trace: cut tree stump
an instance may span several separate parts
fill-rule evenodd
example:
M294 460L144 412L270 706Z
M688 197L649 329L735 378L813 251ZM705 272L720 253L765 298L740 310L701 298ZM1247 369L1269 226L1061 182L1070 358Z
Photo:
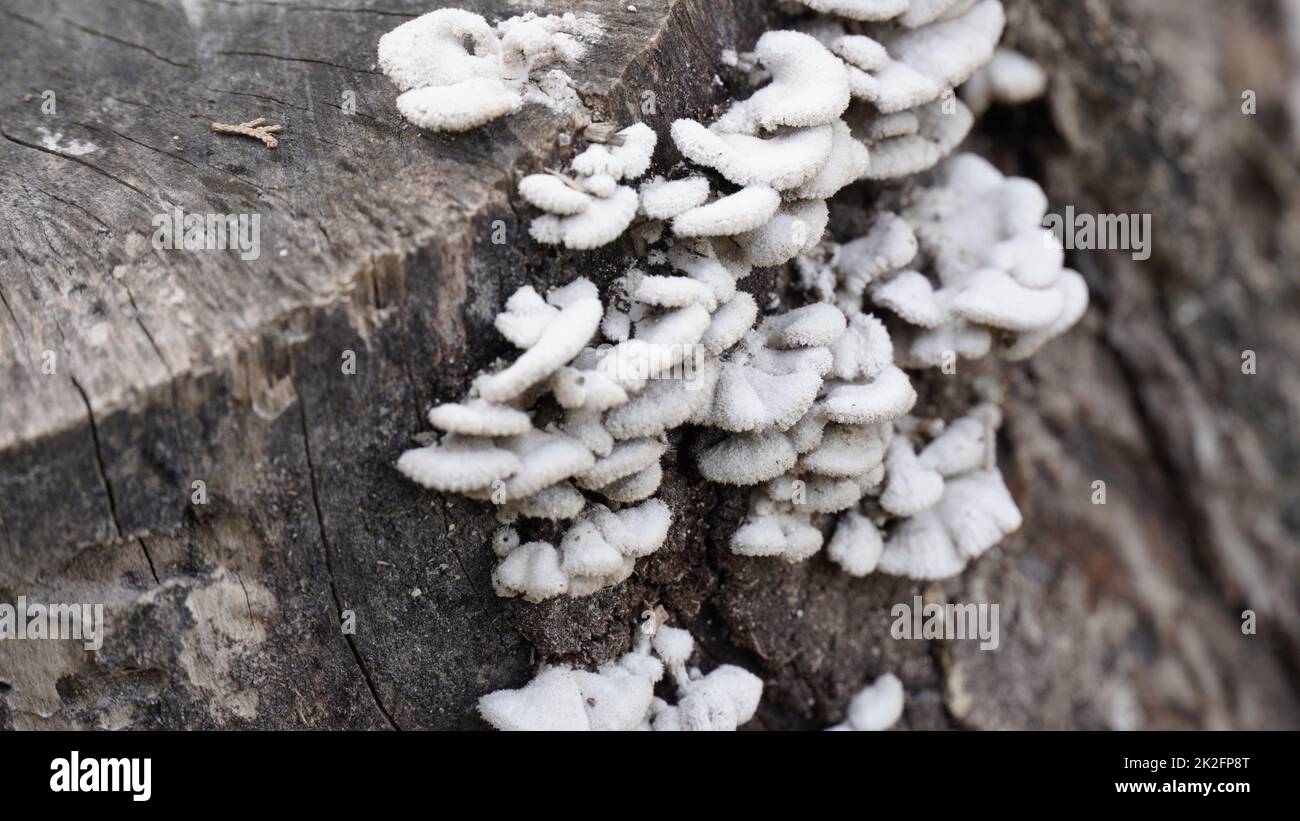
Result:
M1153 214L1155 255L1145 263L1101 251L1071 255L1095 294L1085 322L1026 365L972 364L1010 386L999 460L1026 517L1025 529L957 579L930 587L879 575L855 581L820 556L798 565L732 556L725 543L744 513L746 493L704 484L693 467L691 430L675 432L661 495L676 515L669 542L620 587L534 606L492 594L491 506L417 489L392 469L433 403L461 398L475 373L513 352L490 323L514 288L616 278L634 258L630 242L579 255L536 245L526 234L531 211L514 197L517 178L572 157L587 119L623 125L643 119L661 134L654 172L677 162L666 129L676 117L710 118L746 81L718 58L725 47L743 51L783 17L761 0L638 0L636 6L592 0L535 4L461 0L492 20L527 10L599 14L606 38L573 73L586 111L564 120L535 105L464 136L422 133L395 113L395 88L373 65L380 35L441 3L350 0L329 3L9 0L0 11L0 151L0 601L103 602L109 631L98 654L66 642L0 642L0 728L161 727L476 728L479 695L526 681L540 660L595 664L626 650L639 614L657 604L697 636L704 666L734 661L765 676L764 703L751 727L818 728L841 718L848 695L885 670L908 686L907 727L1300 727L1299 487L1296 152L1282 100L1295 72L1272 4L1227 10L1210 0L1182 3L1175 21L1156 2L1010 3L1007 42L1037 58L1054 77L1048 102L990 113L969 144L1008 171L1037 177L1056 208ZM891 606L918 596L1001 603L1001 649L982 653L972 643L890 640ZM258 215L261 252L155 250L155 218L176 212ZM837 197L834 224L854 235L871 205L907 193L860 186ZM921 413L951 415L965 398L939 378L920 377ZM285 126L276 149L210 129L259 117ZM760 301L794 294L775 270L744 280ZM1244 88L1259 92L1260 115L1239 114ZM1244 349L1257 352L1258 374L1240 372ZM1244 609L1259 615L1257 635L1241 633ZM1091 503L1096 480L1107 483L1106 505Z

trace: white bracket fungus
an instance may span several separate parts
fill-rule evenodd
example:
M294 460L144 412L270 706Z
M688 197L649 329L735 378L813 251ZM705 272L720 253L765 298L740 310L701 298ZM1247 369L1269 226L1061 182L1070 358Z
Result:
M761 696L762 680L734 665L722 665L705 675L697 668L686 668L695 643L687 631L660 625L658 616L651 614L630 652L592 672L563 666L544 666L533 680L520 689L496 691L480 698L478 707L483 718L496 729L508 731L530 731L735 730L754 716ZM665 668L677 691L676 705L654 696L654 687L664 676Z
M531 13L504 21L494 29L482 16L461 9L443 8L406 22L382 36L378 46L378 66L403 92L397 99L397 109L412 123L427 130L459 132L476 128L520 109L526 98L547 100L543 81L529 88L530 72L547 64L576 62L587 49L580 38L593 36L589 25L582 25L574 15L540 17Z
M938 366L951 354L1025 359L1078 321L1088 305L1088 288L1041 226L1048 202L1040 187L967 154L948 159L933 185L905 197L902 214L879 211L857 239L828 238L829 200L858 179L892 180L930 169L949 157L970 130L974 115L951 92L968 79L967 99L1024 99L1042 92L1046 78L1011 51L994 51L1005 18L998 0L801 0L804 6L844 18L762 35L752 53L729 61L762 86L710 124L679 118L669 131L686 164L633 188L649 169L658 137L645 124L587 129L592 143L572 160L568 173L536 173L519 181L519 195L543 212L529 228L534 239L582 251L610 243L641 217L634 239L646 247L602 293L584 278L542 295L528 285L511 294L494 325L521 353L514 361L476 378L468 398L429 411L442 439L402 454L397 469L424 487L494 503L501 522L540 519L570 521L558 544L523 538L528 522L496 531L494 590L532 602L591 593L620 583L667 540L674 516L657 494L664 474L661 462L683 425L709 429L688 446L705 481L749 487L749 511L729 542L735 554L803 562L825 548L828 558L854 577L879 572L924 580L948 578L1021 526L1021 516L993 458L1000 413L985 384L975 384L980 401L949 424L909 417L919 397L905 369ZM706 675L687 667L694 641L654 615L629 653L595 671L545 666L525 688L494 692L479 701L484 718L500 729L735 729L756 711L762 682L739 668L723 666ZM522 16L491 27L479 16L450 8L404 24L380 41L381 67L405 91L398 106L429 128L464 129L516 108L543 86L533 69L577 59L588 36L575 18ZM755 269L793 261L811 304L759 318L759 304L737 284ZM839 729L886 729L902 715L902 682L887 674L855 696ZM674 705L653 695L666 670L678 694Z

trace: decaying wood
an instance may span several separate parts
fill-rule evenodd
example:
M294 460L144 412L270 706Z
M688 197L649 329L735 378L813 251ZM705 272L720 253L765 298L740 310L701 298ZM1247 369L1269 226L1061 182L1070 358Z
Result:
M717 61L722 48L746 49L777 15L759 0L649 0L636 6L577 0L560 9L600 14L609 39L573 72L588 112L566 121L536 106L463 136L422 133L395 114L393 86L372 66L378 36L435 4L418 2L103 4L66 0L10 0L1 11L0 50L8 56L0 87L0 597L104 602L110 634L98 655L53 642L0 642L0 727L477 727L476 697L526 680L539 659L600 662L627 648L637 614L657 604L699 637L705 662L737 661L767 678L757 727L819 727L839 718L849 693L886 669L908 685L907 727L1300 727L1297 597L1297 308L1294 155L1281 105L1288 67L1271 3L1230 11L1209 0L1182 3L1175 21L1156 2L1012 3L1007 39L1050 68L1054 85L1048 103L990 114L970 143L1009 170L1039 178L1056 206L1154 215L1156 256L1143 264L1109 252L1072 255L1096 297L1085 323L1026 366L981 365L1011 389L999 459L1027 516L1024 530L957 580L927 588L883 576L854 581L821 557L798 565L736 557L724 548L746 497L700 482L684 432L667 460L663 496L677 514L671 540L625 584L584 599L527 605L490 592L492 516L483 504L419 491L391 469L433 402L461 397L472 376L510 350L490 321L515 287L564 283L581 273L604 285L623 271L626 246L579 254L538 247L527 238L528 208L512 198L519 175L566 164L589 122L649 121L662 135L678 116L708 117L745 79ZM982 654L972 644L890 640L890 606L918 594L1003 604L1002 649ZM154 217L182 212L260 215L261 256L245 261L236 250L184 252L153 248ZM208 123L240 120L253 108L295 135L272 153L212 133ZM900 194L865 187L834 214L837 227L859 228L866 207ZM943 380L923 381L923 411L943 416L962 401ZM744 280L760 299L789 293L774 273ZM511 3L466 0L459 5L495 16L519 12ZM1242 88L1260 92L1259 117L1238 114ZM1240 633L1241 610L1258 611L1258 635ZM1259 374L1241 374L1241 350L1257 351ZM1092 482L1107 482L1107 504L1092 505ZM662 147L654 169L665 172L677 158Z

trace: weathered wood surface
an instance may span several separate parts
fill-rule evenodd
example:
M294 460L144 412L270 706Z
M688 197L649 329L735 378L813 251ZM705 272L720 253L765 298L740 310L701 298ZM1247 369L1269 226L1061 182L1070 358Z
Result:
M1222 13L1220 3L1169 3L1012 4L1008 37L1054 71L1051 101L1016 112L994 112L971 142L1008 169L1039 177L1056 207L1154 214L1156 255L1145 264L1100 251L1073 255L1096 295L1084 324L1026 366L1002 369L1012 390L1000 460L1027 517L1024 532L931 595L1003 604L1002 649L888 639L889 607L921 589L888 577L853 581L820 557L797 566L732 557L723 545L744 509L744 494L704 486L691 466L688 431L668 458L664 495L678 518L668 545L618 589L535 607L491 595L490 514L482 505L413 489L391 469L431 402L459 397L473 374L509 350L489 322L514 287L616 275L630 248L578 255L542 249L526 238L527 208L511 200L518 175L563 161L557 137L578 129L535 106L468 136L423 135L395 115L392 85L372 67L381 33L437 4L407 0L308 2L3 0L0 106L0 597L105 602L111 633L97 656L54 641L0 643L0 727L474 727L477 695L525 680L539 658L599 662L626 648L635 615L656 602L699 636L705 660L735 660L766 675L767 695L755 727L816 727L838 718L849 693L882 670L895 670L909 687L908 727L1299 726L1297 499L1296 157L1280 101L1292 76L1273 5ZM759 0L638 1L542 3L546 11L595 11L608 37L573 74L595 119L634 121L642 90L655 91L659 133L677 116L703 116L743 83L716 60L721 48L744 50L776 15ZM187 211L260 214L262 257L153 250L151 218L178 206ZM208 131L210 121L286 123L279 149ZM850 227L882 192L862 188L835 218ZM460 5L501 17L539 4L465 1ZM929 410L956 407L942 382L924 384ZM1260 93L1259 117L1238 113L1243 87ZM1240 634L1242 609L1260 612L1259 635ZM782 283L772 274L745 281L764 297ZM1258 352L1259 375L1240 374L1241 349ZM1093 480L1108 482L1108 505L1090 504ZM191 504L191 481L207 482L209 504ZM341 610L358 614L354 637L338 631ZM491 243L493 221L505 221L509 243ZM341 372L344 351L356 352L356 374ZM41 112L44 90L56 93L56 113ZM661 171L676 160L666 144L655 159Z

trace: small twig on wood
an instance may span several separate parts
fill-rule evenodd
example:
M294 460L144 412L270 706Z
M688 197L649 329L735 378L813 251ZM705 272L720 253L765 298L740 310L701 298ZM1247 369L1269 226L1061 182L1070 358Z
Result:
M242 135L261 140L268 149L275 149L278 145L278 140L271 134L283 131L283 125L262 126L266 118L260 117L254 120L236 125L213 122L211 126L212 131L219 133Z

